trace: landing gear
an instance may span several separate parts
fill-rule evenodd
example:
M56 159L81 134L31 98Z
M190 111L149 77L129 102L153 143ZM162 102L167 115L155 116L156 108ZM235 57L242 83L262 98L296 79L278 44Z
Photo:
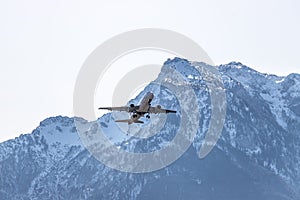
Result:
M146 118L149 119L150 119L150 115L146 115Z

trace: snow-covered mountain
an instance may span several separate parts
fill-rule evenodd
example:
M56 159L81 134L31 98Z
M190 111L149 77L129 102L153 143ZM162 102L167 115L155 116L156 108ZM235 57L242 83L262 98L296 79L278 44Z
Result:
M92 156L84 147L77 132L73 118L59 116L46 119L30 134L26 134L0 144L0 200L13 199L185 199L260 200L300 200L300 74L293 74L283 77L260 73L238 62L233 62L218 67L225 87L227 106L225 123L221 136L213 150L204 159L199 159L198 152L202 145L203 139L208 128L211 113L210 94L202 74L195 70L195 64L184 59L177 58L166 61L158 78L166 76L166 68L172 68L181 73L192 87L198 99L200 117L199 122L199 129L191 146L180 158L170 165L162 169L148 173L126 173L107 167ZM172 140L180 122L181 112L174 115L168 115L164 127L155 135L148 138L139 139L123 132L114 122L111 114L107 114L98 119L97 123L114 143L125 150L140 153L155 151L162 148ZM166 88L150 83L131 103L137 104L147 91L152 91L156 97L151 105L160 104L167 108L180 110L178 102ZM83 124L88 123L85 119L80 119ZM196 65L205 65L203 62ZM155 120L154 116L149 120Z

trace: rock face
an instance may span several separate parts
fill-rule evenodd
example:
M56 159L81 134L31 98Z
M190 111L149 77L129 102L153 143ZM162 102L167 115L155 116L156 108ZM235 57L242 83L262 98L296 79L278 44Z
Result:
M226 90L227 107L225 123L221 136L213 150L204 159L199 159L197 151L201 148L203 138L208 128L211 112L209 91L201 74L195 71L192 63L184 59L176 58L164 63L160 76L164 77L164 68L170 67L180 72L192 86L198 99L200 116L198 132L192 144L180 158L170 165L160 170L149 173L138 174L121 172L106 166L97 160L84 148L77 133L73 118L59 116L46 119L30 134L23 135L0 144L0 199L95 199L170 199L251 200L300 200L300 194L300 74L294 74L284 77L260 73L240 63L234 62L218 67ZM171 141L176 133L181 116L180 112L175 115L168 115L165 127L157 134L146 139L140 139L128 136L121 131L112 120L112 114L105 115L97 120L110 139L128 151L144 153L158 150ZM159 104L167 108L180 110L178 103L174 97L169 93L167 88L160 87L154 84L149 84L131 103L137 104L146 92L152 91L156 96L151 105Z

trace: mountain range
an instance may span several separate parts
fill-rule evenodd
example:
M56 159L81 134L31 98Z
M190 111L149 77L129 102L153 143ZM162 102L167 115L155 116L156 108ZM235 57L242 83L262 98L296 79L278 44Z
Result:
M202 74L195 70L195 65L200 66L207 65L203 63L195 63L179 57L165 61L158 79L167 76L166 68L177 70L191 86L197 98L199 117L199 128L192 143L179 159L164 168L146 173L132 173L120 171L109 167L99 161L87 150L83 144L74 122L77 117L68 117L58 116L45 119L31 133L0 143L0 200L17 199L29 200L38 199L179 199L227 200L300 200L300 74L282 76L260 73L238 62L233 62L216 67L220 74L225 89L226 99L226 116L221 135L212 151L205 158L199 158L198 153L203 144L203 140L208 129L211 117L211 106L210 91ZM114 122L112 112L97 119L96 123L103 129L109 139L124 150L136 153L155 152L171 142L178 129L182 115L178 112L167 116L165 125L158 133L148 138L138 138L127 134ZM180 106L178 102L168 89L152 82L137 97L129 102L137 104L146 93L150 91L155 94L152 104L159 104L166 108L180 110ZM151 116L149 123L157 118ZM84 123L90 123L84 119L79 119Z

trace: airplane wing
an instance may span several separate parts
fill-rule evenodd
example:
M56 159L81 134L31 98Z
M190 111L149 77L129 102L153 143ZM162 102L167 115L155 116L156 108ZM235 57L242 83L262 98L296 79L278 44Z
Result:
M155 107L150 107L149 109L149 113L155 113L153 114L162 113L175 113L177 112L173 110L163 109L159 106Z
M103 109L113 111L120 111L133 112L133 111L138 109L140 107L138 106L131 107L127 106L124 106L120 107L101 107L97 109Z

